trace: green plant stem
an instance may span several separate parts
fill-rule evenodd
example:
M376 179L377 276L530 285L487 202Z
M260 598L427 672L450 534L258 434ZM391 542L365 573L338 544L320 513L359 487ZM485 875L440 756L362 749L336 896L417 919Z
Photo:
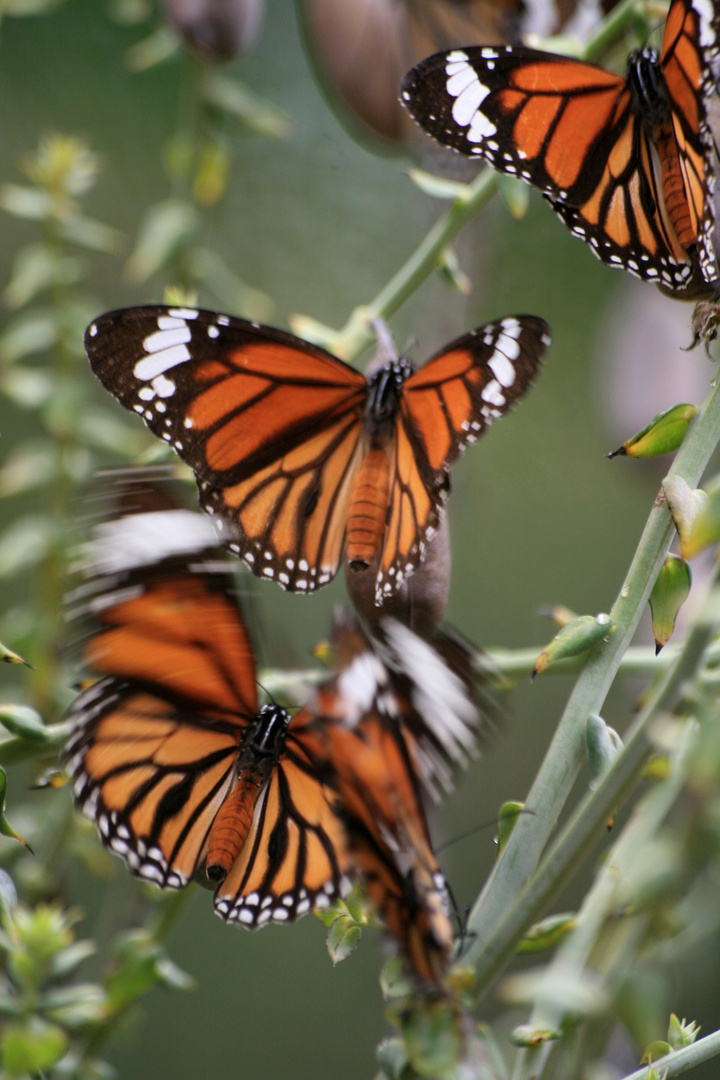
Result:
M497 189L497 176L490 168L484 168L466 188L465 194L458 196L442 214L407 261L370 303L356 308L343 328L335 333L315 323L313 338L336 355L350 362L354 361L375 339L371 320L389 318L439 265L443 251L470 218L490 199Z
M658 1077L669 1080L720 1054L720 1031L716 1031L690 1045L674 1051L652 1063ZM623 1080L647 1080L651 1076L647 1065L623 1078Z
M584 758L584 729L589 713L599 713L608 690L620 666L621 660L634 634L675 531L667 506L655 501L627 576L610 614L616 625L615 633L593 649L569 699L555 736L525 803L533 813L522 815L471 913L467 928L473 943L469 955L478 961L477 986L483 990L513 952L514 944L538 910L534 901L526 913L530 916L527 924L516 903L509 904L510 898L520 896L533 875ZM670 472L695 488L720 437L720 392L716 386L702 406L677 455ZM631 761L628 746L599 788L594 792L586 808L590 835L615 802L610 801L603 809L599 808L600 797L612 778L615 801L630 785L638 763ZM661 685L671 682L687 651L687 645Z
M638 803L599 872L576 917L573 929L561 943L543 978L549 985L555 979L573 976L580 978L608 918L617 902L618 887L630 876L640 851L654 836L679 796L686 776L688 759L696 741L698 726L695 721L688 721L670 774L663 782L658 784ZM522 1049L518 1052L511 1080L537 1080L542 1076L552 1049L552 1044L546 1043L535 1048ZM536 996L536 1004L529 1022L531 1028L559 1030L565 1018L565 1011L548 1005L541 986ZM622 963L627 959L627 948L615 958ZM610 973L606 971L604 981L612 981ZM648 916L645 912L640 916L644 923Z

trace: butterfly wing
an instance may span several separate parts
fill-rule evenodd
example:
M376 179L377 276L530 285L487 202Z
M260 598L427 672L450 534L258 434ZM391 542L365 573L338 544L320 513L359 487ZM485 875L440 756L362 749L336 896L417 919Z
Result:
M217 823L239 793L247 828L230 871L216 889L215 908L222 916L240 924L258 926L269 920L289 921L341 894L345 886L344 833L331 805L335 798L326 785L323 761L318 763L305 743L301 718L291 720L275 761L251 748L263 719L257 708L254 655L240 611L228 584L227 563L219 562L212 529L205 516L175 509L155 511L157 492L135 491L127 515L95 525L93 540L83 548L87 579L75 592L73 601L93 616L94 625L83 652L88 668L101 678L78 697L69 710L75 725L64 754L78 804L97 823L102 840L137 875L160 886L182 887L194 876L204 881L207 851L217 849ZM238 776L241 749L248 769ZM254 772L263 778L260 786L252 783Z
M668 14L660 57L660 65L670 101L673 128L693 236L697 241L700 267L706 282L718 278L718 265L713 236L715 216L714 187L719 155L708 121L708 97L718 91L712 67L720 51L720 27L715 8L692 0L674 0Z
M246 726L257 710L253 652L235 601L220 574L199 568L213 537L200 515L190 514L195 526L186 530L187 511L133 514L98 526L84 554L95 559L88 570L89 580L73 595L94 618L94 630L84 646L84 661L100 680L80 694L68 712L75 726L63 753L78 805L97 823L103 843L124 859L134 873L161 886L183 887L203 864L211 825L232 784L239 745ZM193 575L186 564L192 561L197 566ZM162 547L163 535L173 551Z
M492 421L511 409L532 383L549 340L549 326L541 319L531 316L517 316L483 326L449 344L404 383L397 425L389 510L376 584L376 603L382 603L423 560L428 539L435 533L449 486L449 468L466 447L479 438Z
M500 171L523 179L542 192L571 231L585 240L602 262L623 267L643 279L659 282L674 290L686 287L692 275L691 259L670 224L663 195L656 149L645 134L626 80L593 64L528 48L467 48L437 55L414 67L402 81L402 99L419 124L441 142L467 155L483 158Z
M351 481L359 461L359 441L366 384L362 375L322 350L278 330L210 312L150 306L108 313L94 322L86 331L85 344L94 373L125 407L138 413L154 433L169 443L196 474L202 506L216 518L220 541L244 559L256 575L275 580L290 591L309 592L332 579L342 556Z

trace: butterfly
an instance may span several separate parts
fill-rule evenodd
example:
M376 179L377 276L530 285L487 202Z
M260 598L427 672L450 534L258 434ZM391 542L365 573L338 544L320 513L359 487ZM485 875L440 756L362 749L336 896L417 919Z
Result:
M148 471L121 473L116 511L94 524L91 539L80 551L84 578L70 597L76 611L92 620L83 651L86 665L96 678L77 698L68 712L73 725L63 756L78 806L96 823L103 843L139 877L162 887L181 888L193 879L215 887L214 910L227 921L253 929L270 921L289 922L345 893L351 878L362 875L373 881L374 867L382 865L395 890L396 904L404 902L409 888L404 860L415 858L424 875L434 864L421 798L424 790L437 797L450 786L452 771L472 754L479 717L468 680L408 629L388 619L383 643L374 643L349 613L337 625L332 640L337 672L295 716L276 704L258 706L254 656L248 632L207 518L173 505ZM374 862L359 857L354 823L359 817L374 826L377 849ZM418 926L442 896L437 871L429 898L414 902ZM357 774L361 758L374 764L351 800L345 777ZM388 919L391 930L400 924L392 912ZM378 806L385 812L382 826L375 816ZM441 966L424 964L423 974Z
M455 948L445 882L434 854L424 807L424 795L429 792L436 800L451 786L453 769L465 765L473 751L480 717L470 696L470 684L461 672L467 659L458 653L447 664L434 649L400 622L387 618L382 621L383 642L371 644L355 615L342 611L336 614L331 641L339 673L319 688L311 707L319 719L318 740L333 767L337 812L347 831L351 864L411 968L423 982L436 983L450 963Z
M718 15L713 0L671 0L660 53L647 47L630 54L625 78L572 58L525 48L465 48L434 55L410 70L401 83L401 99L419 125L441 143L469 156L483 158L499 171L522 178L540 191L571 231L584 240L600 260L679 293L689 288L698 274L708 283L718 279L717 255L713 238L715 173L719 153L708 122L708 96L716 90L712 66L718 55Z
M422 561L449 490L449 466L493 421L509 410L531 385L550 338L547 323L533 316L509 317L476 329L446 346L417 372L407 360L381 358L366 377L324 350L281 331L212 312L167 307L139 307L104 314L86 329L85 345L94 373L125 407L135 411L195 471L202 507L216 519L220 541L243 559L254 573L303 594L323 586L334 577L344 556L353 571L363 572L378 558L374 603L380 605Z
M335 796L326 783L328 766L313 757L312 715L291 713L276 705L258 706L255 658L243 616L231 588L227 563L219 562L215 535L206 517L162 501L143 476L122 480L119 515L95 524L91 541L83 547L84 580L71 596L76 608L93 619L84 650L84 663L97 679L69 707L73 729L63 753L77 805L96 823L104 845L121 857L135 875L160 887L183 888L192 878L215 885L215 911L228 921L254 928L272 920L286 923L339 897L348 885L345 831L333 808Z

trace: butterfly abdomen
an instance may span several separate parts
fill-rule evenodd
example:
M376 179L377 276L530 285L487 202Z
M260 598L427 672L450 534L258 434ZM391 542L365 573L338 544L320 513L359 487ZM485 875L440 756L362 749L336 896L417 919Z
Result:
M668 215L683 248L687 249L697 241L696 232L692 221L685 190L684 182L677 151L677 144L669 121L655 136L661 163L663 196Z
M347 558L352 570L363 571L371 564L381 542L386 526L386 517L389 498L389 459L387 450L373 447L366 454L358 473L348 515L347 534Z
M223 882L244 846L252 824L255 806L263 783L263 778L259 770L256 772L245 770L243 775L235 788L222 805L215 819L210 833L206 867L207 877L214 882Z

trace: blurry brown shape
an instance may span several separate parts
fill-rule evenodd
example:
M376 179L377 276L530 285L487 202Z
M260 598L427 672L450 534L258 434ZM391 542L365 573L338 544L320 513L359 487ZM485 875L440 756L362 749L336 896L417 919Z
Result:
M696 304L692 314L691 325L693 336L691 343L685 351L695 348L702 340L707 356L712 359L709 349L709 344L717 338L720 324L720 304L708 301L701 301Z
M393 617L409 627L421 637L429 638L443 615L449 595L451 558L447 513L442 510L437 531L428 545L425 560L411 577L405 579L395 594L385 600L381 607L375 604L375 584L379 566L379 553L371 565L365 572L354 572L346 563L346 584L350 598L357 612L373 631L377 631L381 620L387 617Z
M165 11L170 21L182 37L186 45L208 62L222 62L244 54L253 46L258 35L264 12L264 0L164 0Z
M577 0L355 0L297 0L301 24L318 79L333 107L342 99L341 116L351 121L360 120L365 130L392 142L425 145L425 140L398 104L398 88L402 75L422 58L439 51L472 44L519 44L528 32L549 36L577 22L577 33L583 33L596 23L618 0L599 0L581 6ZM435 146L432 157L452 160ZM454 158L455 172L469 167Z

